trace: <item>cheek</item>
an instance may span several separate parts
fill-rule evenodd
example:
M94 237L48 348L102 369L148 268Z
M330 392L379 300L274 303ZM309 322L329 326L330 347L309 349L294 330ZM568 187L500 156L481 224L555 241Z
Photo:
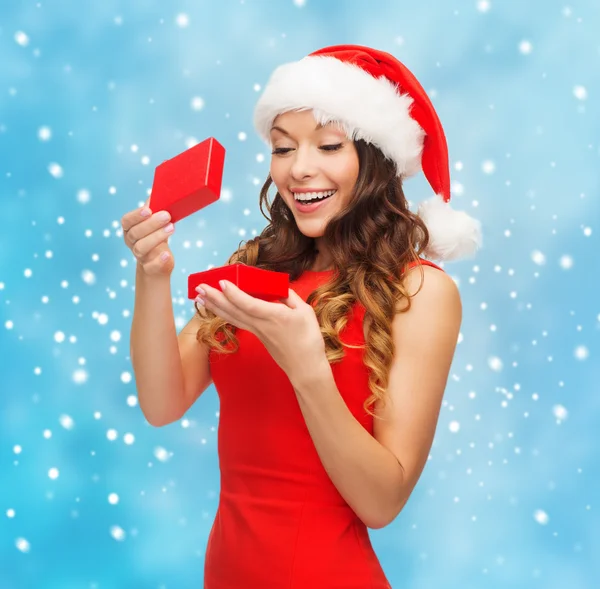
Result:
M280 182L284 175L284 171L280 162L271 161L270 170L270 175L276 185L280 185Z
M270 171L269 173L275 187L280 194L282 194L283 187L285 186L284 177L285 179L285 173L282 169L280 165L271 164Z
M346 191L351 191L356 183L358 176L359 169L358 168L358 162L354 162L353 160L349 160L346 164L341 170L340 169L341 173L340 177L343 178L343 184Z

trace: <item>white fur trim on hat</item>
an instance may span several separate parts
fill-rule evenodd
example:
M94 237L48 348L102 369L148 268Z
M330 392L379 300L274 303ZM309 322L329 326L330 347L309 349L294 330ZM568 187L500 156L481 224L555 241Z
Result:
M481 245L482 239L480 221L471 217L465 212L452 209L449 203L444 201L443 197L438 194L431 198L421 202L418 207L418 214L424 222L430 234L430 243L423 253L428 257L440 260L454 260L474 255Z
M259 135L270 145L270 130L274 120L278 115L291 110L312 110L316 121L324 125L330 122L337 122L351 140L362 139L377 146L387 158L395 162L398 176L409 177L421 171L421 156L425 134L418 123L409 115L413 100L412 96L399 94L394 84L384 76L376 78L358 66L327 56L309 56L295 62L282 65L275 69L255 108L254 123Z

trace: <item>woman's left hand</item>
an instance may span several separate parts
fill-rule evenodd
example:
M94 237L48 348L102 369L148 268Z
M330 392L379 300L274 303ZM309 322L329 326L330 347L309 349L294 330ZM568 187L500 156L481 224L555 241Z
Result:
M229 281L220 281L222 292L203 283L199 286L205 291L206 297L197 290L204 301L205 307L221 318L235 326L253 333L263 344L275 361L287 375L293 384L313 369L328 363L325 351L325 346L318 321L312 306L308 304L291 288L288 292L289 296L285 299L280 299L282 303L264 301L247 294Z

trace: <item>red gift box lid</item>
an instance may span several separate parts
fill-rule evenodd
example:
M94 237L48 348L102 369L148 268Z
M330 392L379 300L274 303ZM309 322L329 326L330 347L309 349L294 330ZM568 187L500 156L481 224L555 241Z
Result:
M225 154L225 149L216 139L211 137L157 166L155 171L149 206L153 212L164 210L169 212L174 223L216 201L220 198Z

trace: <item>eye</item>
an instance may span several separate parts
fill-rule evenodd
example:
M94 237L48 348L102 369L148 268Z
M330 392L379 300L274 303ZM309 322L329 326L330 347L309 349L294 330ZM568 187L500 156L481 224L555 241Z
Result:
M330 152L339 150L343 146L342 142L338 144L334 144L324 145L320 147L321 150ZM281 154L285 154L292 150L292 148L276 148L270 153L273 155Z

